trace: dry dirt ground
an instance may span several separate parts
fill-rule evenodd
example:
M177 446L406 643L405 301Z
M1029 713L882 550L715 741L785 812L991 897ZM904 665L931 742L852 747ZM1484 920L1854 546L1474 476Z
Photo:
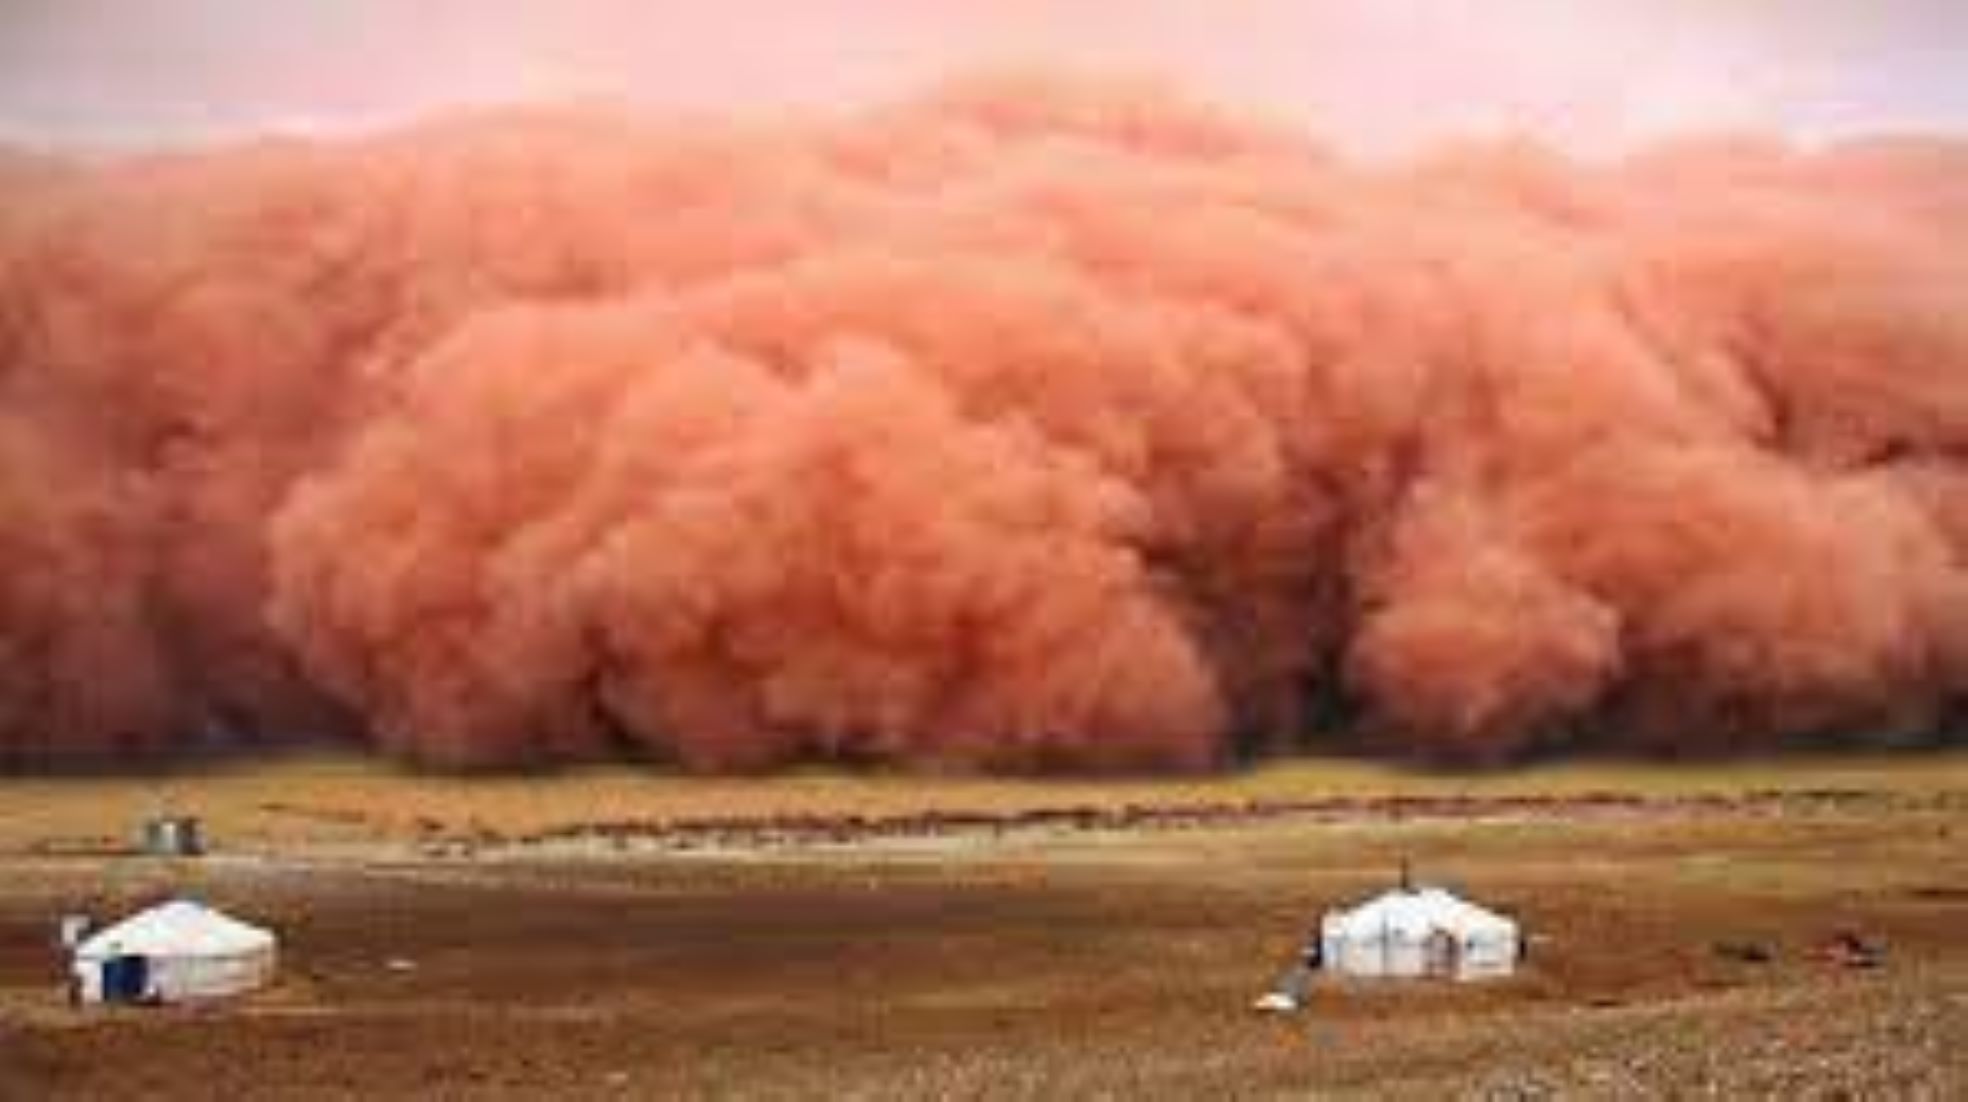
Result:
M1132 1097L1685 1095L1968 1098L1968 758L1636 771L1582 769L1481 780L1358 773L1359 767L1300 765L1214 782L1057 785L811 778L746 785L605 774L527 781L444 782L343 763L283 765L207 777L0 783L0 1098L349 1097ZM1421 872L1519 916L1535 937L1526 974L1488 985L1325 986L1297 1017L1258 1017L1246 1008L1286 963L1320 908L1378 890L1405 854ZM281 931L284 970L277 988L223 1008L76 1012L62 1004L50 939L54 915L77 906L107 915L174 891L187 892ZM161 804L210 812L217 852L201 861L164 861L116 853L135 816ZM1855 971L1813 958L1813 946L1844 927L1885 942L1885 967ZM1760 964L1715 951L1718 943L1758 944L1774 958Z

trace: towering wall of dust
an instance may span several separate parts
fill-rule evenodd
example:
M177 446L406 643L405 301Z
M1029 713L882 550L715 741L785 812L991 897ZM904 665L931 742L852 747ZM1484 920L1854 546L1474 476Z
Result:
M1127 87L982 81L853 118L735 123L545 113L456 119L381 138L81 164L0 159L0 756L21 763L343 731L435 764L499 764L633 752L721 769L817 758L1022 768L1193 768L1243 748L1347 740L1465 761L1600 745L1692 752L1782 740L1946 734L1968 694L1968 145L1900 139L1807 153L1753 141L1692 144L1596 166L1517 146L1459 149L1401 167L1346 165L1284 134Z

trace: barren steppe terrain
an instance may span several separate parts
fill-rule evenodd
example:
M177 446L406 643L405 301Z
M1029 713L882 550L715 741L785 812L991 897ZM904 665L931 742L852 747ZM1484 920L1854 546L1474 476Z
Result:
M1219 779L1025 782L815 774L752 780L692 780L616 768L543 778L447 779L339 759L276 762L154 778L16 780L0 784L0 1097L1173 1097L1722 1094L1960 1098L1968 1069L1968 755L1669 766L1583 764L1477 777L1424 775L1344 762L1292 762ZM1401 860L1523 920L1535 938L1525 974L1494 985L1320 988L1298 1017L1262 1018L1249 1011L1322 909L1384 887ZM277 928L285 940L279 986L238 1004L204 1009L74 1012L63 1003L50 944L55 915L79 906L107 916L177 890ZM119 853L140 818L164 810L204 816L215 853L200 861L164 861ZM1813 948L1845 928L1886 945L1884 968L1856 971L1816 958ZM1768 948L1767 964L1716 951L1719 943Z

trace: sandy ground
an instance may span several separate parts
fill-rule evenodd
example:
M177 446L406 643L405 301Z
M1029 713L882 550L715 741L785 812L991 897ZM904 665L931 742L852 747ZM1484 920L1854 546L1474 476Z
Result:
M1370 778L1306 767L1209 783L1063 786L808 778L733 789L619 775L459 784L330 763L170 781L170 799L214 810L216 854L200 861L164 861L115 853L156 786L138 779L0 784L0 1097L1127 1097L1685 1095L1968 1097L1968 788L1959 757L1714 771L1543 774L1502 779ZM1321 908L1378 890L1402 858L1523 919L1536 938L1526 974L1490 985L1323 986L1300 1016L1268 1019L1246 1009L1278 973ZM278 987L224 1008L74 1012L61 1003L49 944L53 915L78 906L110 914L173 891L189 892L282 932L285 957ZM1847 926L1887 944L1885 968L1852 971L1813 958L1812 947ZM1717 942L1755 942L1775 955L1759 965L1716 952Z

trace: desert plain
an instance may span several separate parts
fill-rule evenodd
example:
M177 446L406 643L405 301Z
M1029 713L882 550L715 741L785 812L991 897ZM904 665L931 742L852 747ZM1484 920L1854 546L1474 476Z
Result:
M0 1096L25 1098L652 1097L1491 1097L1606 1096L1961 1097L1968 1074L1968 754L1667 765L1576 763L1491 775L1430 774L1340 760L1289 761L1222 777L1169 780L999 780L823 773L719 781L617 766L544 777L430 777L355 758L310 756L138 777L22 779L0 783ZM1519 918L1532 938L1522 973L1485 984L1318 982L1300 1014L1263 1017L1249 1007L1290 962L1320 912L1388 888L1405 858L1416 873ZM107 918L173 894L190 895L279 932L282 968L275 987L235 1003L195 1008L76 1010L65 1003L53 923L68 910ZM146 816L197 814L212 846L197 860L138 856L131 843ZM1846 968L1819 950L1844 931L1884 948L1880 968Z

